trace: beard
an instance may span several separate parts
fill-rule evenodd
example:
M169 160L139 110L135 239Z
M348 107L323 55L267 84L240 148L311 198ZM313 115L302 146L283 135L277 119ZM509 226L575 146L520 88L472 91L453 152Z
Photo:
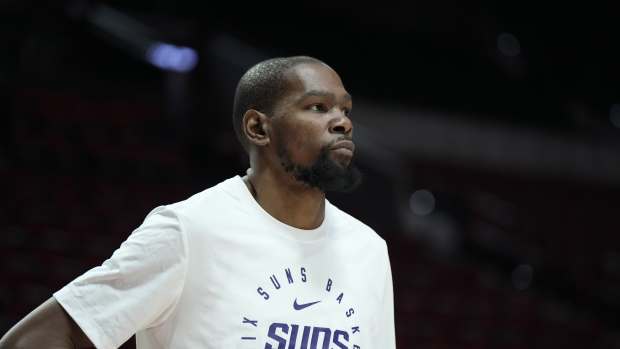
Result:
M312 188L316 188L324 192L330 191L347 193L352 191L358 187L362 181L362 175L352 159L346 167L342 165L332 159L329 154L332 143L323 147L314 163L309 166L304 166L293 162L288 151L284 145L278 146L278 154L281 164L286 172L292 174L296 180Z

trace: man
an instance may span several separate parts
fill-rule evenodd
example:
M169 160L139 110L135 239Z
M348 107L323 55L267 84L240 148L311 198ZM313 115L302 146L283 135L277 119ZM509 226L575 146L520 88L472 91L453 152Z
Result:
M118 347L135 333L138 348L149 348L382 349L395 348L391 271L385 242L372 229L333 206L325 198L325 191L350 191L358 185L360 176L352 161L354 152L353 127L349 118L352 102L337 73L324 63L310 57L298 56L264 61L251 68L240 80L235 96L233 120L236 133L249 156L251 168L243 178L236 176L178 203L156 208L108 260L70 283L21 321L0 340L0 348L69 348L93 345L105 349Z

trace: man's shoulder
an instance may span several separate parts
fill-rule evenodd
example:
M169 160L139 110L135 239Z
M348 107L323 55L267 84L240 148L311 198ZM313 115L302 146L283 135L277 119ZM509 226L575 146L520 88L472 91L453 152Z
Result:
M183 200L172 203L166 205L166 207L172 210L180 212L196 209L204 210L206 205L220 206L226 199L234 198L234 194L231 190L231 187L234 186L235 177L233 177L222 181L203 190L195 193Z
M236 178L234 177L222 181L201 191L197 192L182 200L158 206L147 215L147 219L154 214L166 214L175 217L184 229L192 231L197 227L204 227L205 224L210 225L224 219L228 213L235 211L231 208L238 204L240 200L239 196L235 191L235 187L239 185L235 182Z
M366 238L370 242L379 246L385 246L386 242L373 228L347 212L328 202L333 220L333 223L338 231L340 231L354 239Z

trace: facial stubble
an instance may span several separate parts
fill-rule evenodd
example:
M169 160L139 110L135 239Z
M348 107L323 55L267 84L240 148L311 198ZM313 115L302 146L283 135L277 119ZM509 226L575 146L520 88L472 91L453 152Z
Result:
M286 172L292 174L296 180L312 188L316 188L324 192L330 191L339 192L350 192L357 188L361 183L362 179L362 174L355 164L353 159L346 165L342 165L330 157L330 148L337 140L322 148L313 164L309 166L305 166L294 162L285 146L282 143L278 148L278 154L282 166Z

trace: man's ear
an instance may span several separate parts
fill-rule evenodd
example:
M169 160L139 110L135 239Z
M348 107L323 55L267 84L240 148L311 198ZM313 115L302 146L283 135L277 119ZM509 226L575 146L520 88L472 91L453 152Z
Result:
M270 143L270 120L268 116L254 109L249 109L244 113L242 127L243 125L243 131L249 143L259 146L264 146Z

